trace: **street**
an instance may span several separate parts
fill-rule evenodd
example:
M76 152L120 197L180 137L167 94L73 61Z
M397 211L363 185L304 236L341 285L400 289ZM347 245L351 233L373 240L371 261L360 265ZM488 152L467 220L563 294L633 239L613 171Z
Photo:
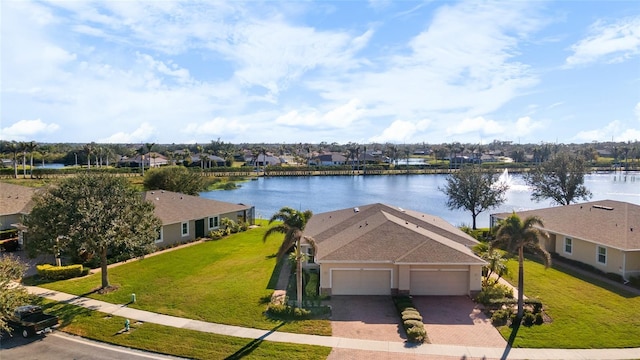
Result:
M120 359L137 360L162 359L180 359L178 358L159 354L151 353L89 340L80 337L64 334L66 333L56 331L45 335L39 335L26 339L16 334L12 337L3 337L0 341L0 359L11 359L34 360L45 359L104 360Z

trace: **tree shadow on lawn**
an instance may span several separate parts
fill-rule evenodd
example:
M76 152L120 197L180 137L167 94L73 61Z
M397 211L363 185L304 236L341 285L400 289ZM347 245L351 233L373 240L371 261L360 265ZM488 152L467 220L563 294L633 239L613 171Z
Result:
M501 357L501 360L505 360L508 359L509 354L514 342L521 324L518 322L517 324L512 327L512 331L507 341L507 345Z
M266 288L267 289L271 290L275 290L277 286L281 269L283 264L283 260L276 262L276 264L274 267ZM276 257L276 255L275 254L264 257L267 259L271 259Z
M640 296L640 290L632 288L631 287L607 278L604 276L594 273L590 271L578 268L561 260L553 259L551 264L551 268L565 274L593 285L614 293L625 298L634 298ZM540 259L533 256L527 255L527 260L543 265L544 265Z
M276 331L281 327L286 324L286 322L282 322L276 326L268 332L262 336L258 338L252 340L233 354L225 358L227 360L241 359L249 355L263 343L266 338Z

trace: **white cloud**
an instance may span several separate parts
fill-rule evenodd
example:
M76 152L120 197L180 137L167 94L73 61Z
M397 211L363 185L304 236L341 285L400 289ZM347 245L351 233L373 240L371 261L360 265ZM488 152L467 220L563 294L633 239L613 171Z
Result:
M475 118L467 118L463 120L459 123L452 127L448 127L448 134L453 135L465 134L474 133L479 133L483 135L494 135L504 133L505 129L501 124L494 120L486 119L483 117L477 117Z
M41 134L49 134L55 132L60 128L58 124L52 123L47 124L40 119L33 120L21 120L8 127L3 128L0 132L0 138L4 140L10 140L23 141L32 139Z
M277 124L290 126L320 128L322 129L329 128L345 128L350 126L361 118L364 113L364 110L360 101L356 99L352 99L348 103L323 113L316 110L312 110L302 113L296 110L292 110L286 114L281 116L276 119Z
M602 61L609 63L614 63L624 61L640 54L640 17L622 19L612 24L608 24L602 21L597 21L591 26L589 35L575 44L571 48L573 54L566 59L566 66L573 66Z
M407 141L416 141L422 133L428 129L431 124L430 120L427 119L415 122L401 120L396 120L390 124L390 126L383 130L381 135L372 137L367 141L380 143L389 142L394 142L392 143Z
M144 142L155 139L157 137L157 133L155 128L146 122L139 125L140 126L131 132L118 132L106 138L98 140L99 143L139 143Z
M202 135L220 136L224 134L240 134L251 129L251 124L235 119L229 119L218 117L212 120L202 123L190 123L181 131L185 133L192 133Z
M635 115L637 120L640 121L640 102L638 102L635 107L634 110Z
M515 123L513 127L517 136L524 136L533 133L537 130L544 128L544 124L539 121L535 121L528 116L526 116L518 119ZM511 125L507 127L512 128Z
M617 142L630 141L636 141L640 140L640 129L636 129L632 128L623 122L615 120L601 128L589 130L581 131L577 133L573 140L580 142L605 141L611 141L612 139Z

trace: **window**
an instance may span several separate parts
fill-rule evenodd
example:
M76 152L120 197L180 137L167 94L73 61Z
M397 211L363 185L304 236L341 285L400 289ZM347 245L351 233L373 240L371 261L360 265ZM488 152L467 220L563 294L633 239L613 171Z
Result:
M215 229L219 227L219 220L218 216L213 216L215 217L209 217L209 229Z
M163 242L163 228L161 228L163 227L159 228L158 232L158 236L156 240L155 239L155 243L159 243Z
M597 261L598 263L606 265L607 261L607 248L599 246L597 248Z
M187 222L183 222L181 225L181 233L183 237L189 235L189 223Z
M570 238L565 238L564 241L564 252L568 254L572 254L572 239Z

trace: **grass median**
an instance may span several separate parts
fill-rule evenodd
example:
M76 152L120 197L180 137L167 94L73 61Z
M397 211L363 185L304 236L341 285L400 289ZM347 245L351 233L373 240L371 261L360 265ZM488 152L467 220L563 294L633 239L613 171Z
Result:
M513 347L544 348L611 348L640 347L640 318L637 313L640 308L640 297L630 292L617 289L602 281L569 271L550 268L545 270L544 266L534 261L525 260L525 296L541 299L544 305L545 311L551 318L553 322L531 327L519 326ZM517 284L517 261L509 261L508 267L511 275L507 279L513 284ZM512 336L512 329L506 326L499 329L506 340Z

